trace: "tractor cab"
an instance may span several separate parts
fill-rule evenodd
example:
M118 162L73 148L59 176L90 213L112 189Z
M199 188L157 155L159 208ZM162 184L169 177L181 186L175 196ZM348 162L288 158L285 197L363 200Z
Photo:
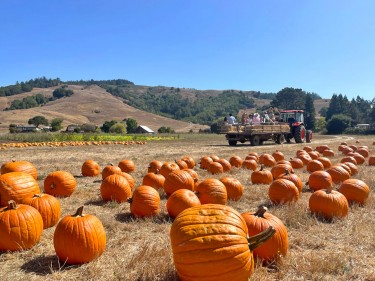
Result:
M280 113L278 121L284 123L288 123L290 127L290 133L286 134L285 138L288 143L290 142L290 139L294 138L296 142L296 143L311 142L312 137L312 133L310 130L306 130L304 120L304 111L302 110L282 110L284 111L280 111Z
M279 122L290 123L288 124L299 123L304 123L304 111L302 110L283 110L285 111L281 111L279 117Z

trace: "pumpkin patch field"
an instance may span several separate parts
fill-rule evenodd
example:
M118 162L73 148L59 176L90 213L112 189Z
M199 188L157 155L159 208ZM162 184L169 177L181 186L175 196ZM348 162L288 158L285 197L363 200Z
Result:
M0 151L0 280L244 280L375 280L375 138L371 136L330 136L316 135L311 143L276 145L270 142L260 146L241 145L229 146L221 135L183 134L176 138L146 141L139 145L109 145L9 146Z

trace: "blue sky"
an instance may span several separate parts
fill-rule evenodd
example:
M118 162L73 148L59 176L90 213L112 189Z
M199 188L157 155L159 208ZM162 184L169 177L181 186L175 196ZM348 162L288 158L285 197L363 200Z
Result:
M17 81L26 81L37 77L58 78L62 80L111 79L123 78L140 85L154 86L158 85L202 89L227 89L250 90L265 92L277 92L285 87L301 88L306 91L316 93L325 98L341 93L349 98L360 96L371 101L375 96L375 0L310 0L242 0L183 0L135 1L119 0L45 0L0 0L0 86L13 84Z

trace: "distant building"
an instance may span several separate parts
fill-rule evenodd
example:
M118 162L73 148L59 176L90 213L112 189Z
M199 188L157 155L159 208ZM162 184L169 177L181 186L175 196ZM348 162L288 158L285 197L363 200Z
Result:
M135 129L135 133L150 134L154 134L155 132L148 127L146 126L141 125L139 126Z
M76 129L80 130L78 129L80 129L79 125L68 125L65 131L68 132L75 132Z
M370 124L358 124L354 127L356 128L365 129L370 129L371 125L370 127Z
M34 125L29 125L25 126L21 125L17 125L15 129L15 132L34 132L39 131L41 130Z

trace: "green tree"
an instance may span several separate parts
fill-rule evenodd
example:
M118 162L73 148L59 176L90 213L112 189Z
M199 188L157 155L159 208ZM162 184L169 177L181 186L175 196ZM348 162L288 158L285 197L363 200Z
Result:
M17 132L16 128L16 124L10 124L9 127L9 132L12 133L16 133Z
M319 113L322 117L326 117L327 112L328 108L327 107L323 107L319 110Z
M305 105L305 101L306 93L301 89L297 89L289 87L286 87L277 93L274 99L272 100L271 105L277 108L280 108L285 110L288 109L304 109Z
M43 125L48 126L49 124L48 120L43 116L36 116L28 120L28 124L32 124L36 126L37 128L39 125Z
M305 100L305 104L304 109L305 107L305 116L306 116L305 120L306 128L310 130L314 130L315 128L315 116L316 116L314 104L312 95L308 94L307 93Z
M111 133L120 134L124 134L126 133L126 129L125 124L121 123L118 123L114 124L114 125L110 127L109 132Z
M62 129L62 125L63 119L59 118L54 118L51 122L52 131L58 131Z
M93 124L85 123L86 124L82 124L80 127L80 131L82 131L87 133L91 132L90 133L96 132L97 126Z
M326 122L324 117L321 117L317 119L315 123L315 128L314 132L323 132L325 131L327 126L327 122Z
M343 94L336 95L338 94L334 94L331 99L330 102L328 109L327 108L326 118L327 122L333 115L342 114L351 116L350 115L350 113L349 102L346 96L341 95Z
M135 133L138 126L138 124L136 120L131 118L128 118L126 121L126 127L127 133Z
M175 132L172 128L163 126L158 129L158 133L175 133Z
M105 121L100 129L104 132L107 133L108 133L110 128L115 124L118 122L116 120L112 120L110 121Z
M350 127L351 123L351 119L349 116L342 114L336 114L338 115L333 115L327 123L327 133L330 134L342 134L346 128Z

